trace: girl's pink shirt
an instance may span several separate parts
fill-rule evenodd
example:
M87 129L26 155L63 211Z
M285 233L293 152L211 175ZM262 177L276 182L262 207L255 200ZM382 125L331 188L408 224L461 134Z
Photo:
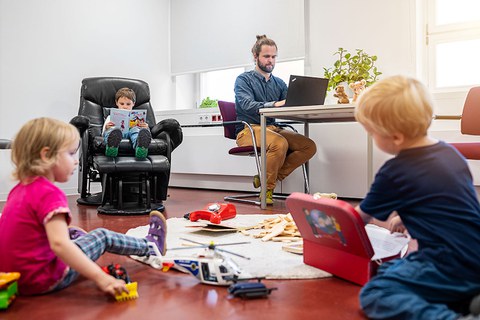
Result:
M34 181L28 184L18 183L10 192L0 219L0 272L20 272L21 276L18 283L19 287L19 293L27 295L44 293L50 290L61 280L68 270L68 266L60 260L50 248L46 232L45 225L55 214L64 214L68 225L72 219L65 194L55 185L44 177L37 177Z

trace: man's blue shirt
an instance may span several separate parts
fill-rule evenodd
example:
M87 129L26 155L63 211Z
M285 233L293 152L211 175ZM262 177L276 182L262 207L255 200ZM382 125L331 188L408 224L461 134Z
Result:
M234 88L235 94L235 102L236 106L237 120L245 121L251 124L260 124L260 116L257 109L268 107L272 107L275 102L286 99L287 91L287 86L283 80L274 76L272 74L267 82L265 77L254 70L243 73L237 77ZM274 118L267 118L267 125L274 124ZM237 125L237 133L243 129L244 125Z

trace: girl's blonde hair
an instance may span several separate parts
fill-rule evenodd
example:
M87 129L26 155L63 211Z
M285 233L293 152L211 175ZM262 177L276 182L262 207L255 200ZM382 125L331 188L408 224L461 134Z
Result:
M426 87L416 79L403 76L394 76L382 80L365 90L358 100L355 112L355 116L358 122L380 134L386 136L390 136L395 133L402 133L406 138L413 139L425 136L433 118L433 105L431 97Z
M22 127L13 139L11 157L12 161L15 166L13 173L14 178L22 181L30 177L46 175L55 163L59 150L72 143L79 140L79 135L78 131L73 125L57 120L49 118L38 118L29 121ZM41 159L41 151L44 147L48 147L47 160Z

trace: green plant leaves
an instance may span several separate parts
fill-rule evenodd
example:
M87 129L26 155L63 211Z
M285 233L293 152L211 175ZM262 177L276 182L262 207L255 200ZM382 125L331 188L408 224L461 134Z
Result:
M330 80L328 86L328 91L330 91L336 87L339 83L344 82L350 83L364 79L366 80L368 86L374 83L378 80L378 76L382 74L375 65L378 58L376 55L370 55L362 49L356 49L354 55L343 48L339 48L333 55L338 55L338 59L334 63L332 68L324 68L324 76Z
M209 99L211 98L207 96L205 99L203 99L199 107L200 108L207 108L218 107L218 100L216 99Z

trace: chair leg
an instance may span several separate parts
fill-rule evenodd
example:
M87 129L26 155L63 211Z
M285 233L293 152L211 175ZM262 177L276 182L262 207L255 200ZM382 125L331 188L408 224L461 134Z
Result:
M123 208L123 181L120 177L118 180L118 191L117 195L118 199L118 209L122 210Z
M138 185L139 190L138 195L138 203L140 206L143 202L143 176L141 175L139 176Z
M158 178L156 174L154 177L153 175L153 201L154 203L158 203L159 202L157 198L158 188Z
M101 204L102 206L106 204L107 200L107 195L106 197L107 192L110 192L110 197L111 195L111 184L109 187L109 179L110 181L108 174L104 174L102 178L102 197Z
M308 175L307 169L307 165L305 164L302 165L303 177L304 175L305 190L307 194L310 194L310 189Z
M253 204L260 206L261 204L259 197L260 193L255 193L253 194L239 195L229 196L225 196L224 199L225 201L236 202L244 203ZM259 200L249 200L246 198L256 198Z
M259 200L260 193L253 193L249 194L246 194L229 196L225 196L224 199L225 201L236 202L244 203L253 204L260 206L261 205L260 198ZM274 194L272 199L284 200L289 196ZM255 198L258 200L248 200L248 198Z
M150 185L150 181L147 175L145 178L146 196L146 206L147 208L151 208L151 198Z

